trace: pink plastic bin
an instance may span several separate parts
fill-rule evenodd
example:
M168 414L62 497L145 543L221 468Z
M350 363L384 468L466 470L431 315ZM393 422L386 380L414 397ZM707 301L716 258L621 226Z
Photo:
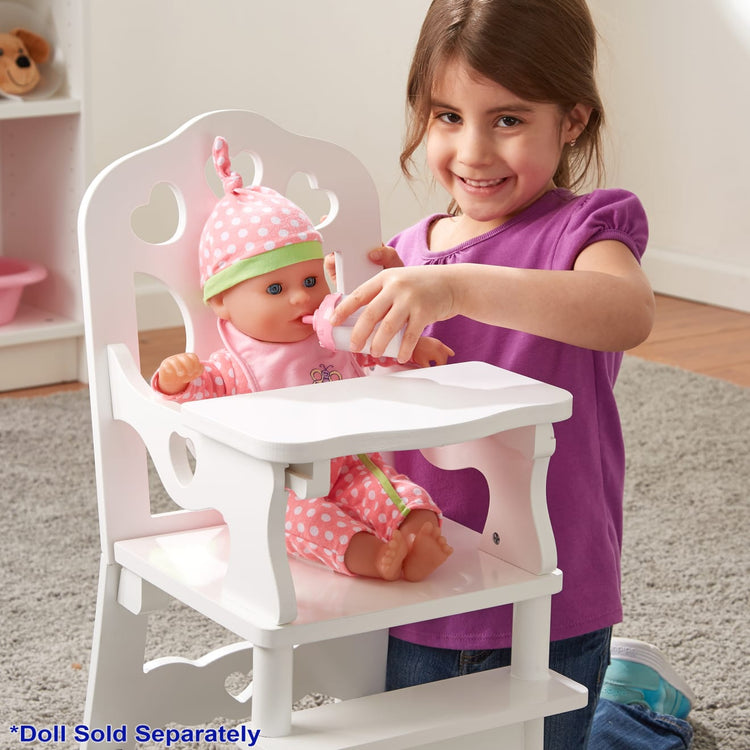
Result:
M17 312L23 290L25 286L42 281L47 275L47 269L39 263L30 261L0 256L0 325L7 324L13 320Z

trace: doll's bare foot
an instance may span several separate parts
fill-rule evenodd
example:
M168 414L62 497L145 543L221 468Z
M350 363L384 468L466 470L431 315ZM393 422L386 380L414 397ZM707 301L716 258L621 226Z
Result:
M391 539L383 544L375 560L375 565L381 577L386 580L391 581L401 578L402 572L402 566L409 550L409 546L405 537L398 529L394 529Z
M452 554L453 550L448 544L439 527L429 522L425 522L411 540L410 549L404 560L402 569L403 577L410 581L420 581L425 578L444 562Z
M384 579L390 581L400 579L404 559L409 551L409 544L404 533L396 528L390 540L383 542L373 534L364 531L356 533L352 538L345 554L345 564L350 572L357 575Z

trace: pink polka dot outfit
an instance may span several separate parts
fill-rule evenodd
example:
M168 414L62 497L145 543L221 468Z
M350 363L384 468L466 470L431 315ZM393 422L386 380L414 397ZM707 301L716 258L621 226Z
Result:
M228 148L224 139L217 138L214 144L214 162L224 184L225 195L208 218L200 240L201 281L205 300L245 280L304 260L323 257L321 237L305 214L285 197L266 187L243 188L241 178L229 170ZM340 457L331 461L331 489L326 497L302 500L289 490L285 527L287 551L302 558L319 561L337 572L352 575L344 563L346 549L355 533L367 532L386 542L412 509L428 509L442 519L440 511L426 491L385 463L379 453ZM362 376L366 367L384 362L368 356L341 351L332 352L321 347L314 335L295 343L275 343L256 340L240 332L228 321L218 319L217 326L224 346L203 361L204 371L181 392L167 397L179 402ZM160 392L157 372L152 379L152 387Z
M393 530L399 527L411 509L422 508L434 511L440 518L440 512L426 491L385 463L378 453L337 458L331 462L331 489L327 497L301 500L290 490L285 523L287 550L300 557L320 561L338 572L351 575L344 563L344 556L351 538L358 532L370 532L383 541L390 539ZM385 476L398 497L398 502L393 501L386 490L387 486L372 470L373 465Z

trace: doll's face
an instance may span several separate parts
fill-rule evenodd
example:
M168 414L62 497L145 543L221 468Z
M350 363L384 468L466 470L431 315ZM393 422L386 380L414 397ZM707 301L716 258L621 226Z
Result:
M311 324L301 322L303 316L312 315L330 291L325 278L322 258L298 263L246 280L211 298L208 302L218 317L229 321L241 332L255 339L268 342L289 343L304 340L314 332Z

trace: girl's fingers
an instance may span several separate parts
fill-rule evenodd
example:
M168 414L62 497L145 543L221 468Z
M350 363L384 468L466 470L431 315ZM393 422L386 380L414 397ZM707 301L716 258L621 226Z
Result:
M389 246L384 245L370 252L368 257L375 263L382 266L384 268L402 267L404 264L395 249Z
M404 328L408 321L403 314L399 313L393 306L390 309L377 324L377 328L373 336L370 350L373 356L379 357L383 354L394 337ZM403 340L398 355L399 362L408 361L410 357L413 346L407 352ZM405 359L401 358L406 350Z
M330 280L335 284L336 279L335 258L335 253L328 253L324 258L324 271Z
M422 331L415 325L410 322L404 330L401 346L398 355L398 361L402 364L409 362L412 358L414 350L421 335Z
M351 347L353 351L361 351L379 323L381 328L376 332L372 343L375 347L369 349L374 356L381 356L389 340L401 327L391 331L392 327L397 324L392 313L392 305L385 295L379 293L371 300L363 302L365 306L356 321L351 333ZM388 337L384 338L387 332L391 332ZM382 323L386 323L385 328Z
M355 312L361 307L368 304L376 295L381 289L376 281L377 276L358 287L352 292L344 297L340 303L335 309L331 317L331 324L334 326L340 325Z

